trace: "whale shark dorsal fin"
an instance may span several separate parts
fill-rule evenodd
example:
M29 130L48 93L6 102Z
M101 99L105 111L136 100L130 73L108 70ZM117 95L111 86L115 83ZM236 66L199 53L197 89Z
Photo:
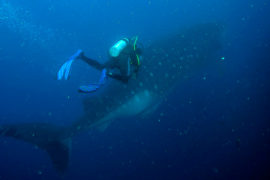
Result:
M0 136L3 136L10 137L30 143L46 151L49 155L52 161L55 168L60 172L62 172L66 170L68 166L69 161L70 147L70 138L66 139L61 139L59 136L59 132L61 132L62 128L55 126L50 125L41 123L39 124L34 123L30 123L28 124L6 125L0 126Z

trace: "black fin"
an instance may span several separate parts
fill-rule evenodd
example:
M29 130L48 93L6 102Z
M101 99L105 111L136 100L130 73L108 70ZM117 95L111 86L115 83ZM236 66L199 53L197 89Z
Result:
M0 126L0 136L3 136L10 137L30 143L37 146L46 151L49 155L53 163L55 168L60 172L62 172L66 170L68 166L69 160L69 147L65 142L64 144L64 140L62 136L64 134L62 128L46 124L40 124L42 123L37 124L32 123L28 124L8 125Z
M59 141L53 141L46 145L46 147L44 148L48 153L54 165L54 166L58 171L63 172L67 169L69 161L69 147L67 146L63 143Z

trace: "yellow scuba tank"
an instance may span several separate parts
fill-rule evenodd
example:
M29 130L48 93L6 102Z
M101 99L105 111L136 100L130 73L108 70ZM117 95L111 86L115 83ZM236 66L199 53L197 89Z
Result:
M118 57L122 50L128 45L129 41L127 38L125 38L120 40L110 48L109 52L110 56L114 57Z

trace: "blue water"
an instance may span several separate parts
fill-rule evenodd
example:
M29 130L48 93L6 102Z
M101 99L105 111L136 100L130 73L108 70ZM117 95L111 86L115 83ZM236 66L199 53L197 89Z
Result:
M209 179L270 179L270 111L269 95L270 83L269 79L270 63L270 2L266 0L191 0L187 1L171 0L131 0L127 1L121 0L111 1L107 0L79 1L72 0L16 1L0 0L0 7L0 123L46 122L64 126L73 122L83 113L82 100L86 95L77 93L78 86L96 79L98 75L94 70L80 62L74 64L71 79L65 83L56 80L56 74L62 63L79 48L83 49L87 55L102 62L107 61L107 50L115 41L124 36L139 35L140 40L146 46L152 42L183 27L210 22L219 22L225 25L222 54L225 58L217 64L208 66L188 80L180 83L170 94L166 103L161 104L149 119L123 119L114 121L105 132L91 131L77 135L73 140L69 167L66 173L60 174L54 169L48 155L43 151L23 142L9 138L0 138L0 179L6 180L13 179Z

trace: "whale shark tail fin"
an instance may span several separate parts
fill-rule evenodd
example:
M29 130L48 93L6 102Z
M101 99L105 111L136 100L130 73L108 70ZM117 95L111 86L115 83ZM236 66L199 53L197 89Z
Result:
M47 144L47 145L44 149L49 155L55 168L60 172L64 172L67 168L69 163L69 155L70 149L68 145L67 144L60 141L54 141Z
M31 123L27 124L5 125L0 126L0 136L10 137L30 143L46 151L49 155L55 168L60 172L64 172L67 169L69 161L70 143L70 138L63 138L64 130L63 128L47 124L39 123Z

